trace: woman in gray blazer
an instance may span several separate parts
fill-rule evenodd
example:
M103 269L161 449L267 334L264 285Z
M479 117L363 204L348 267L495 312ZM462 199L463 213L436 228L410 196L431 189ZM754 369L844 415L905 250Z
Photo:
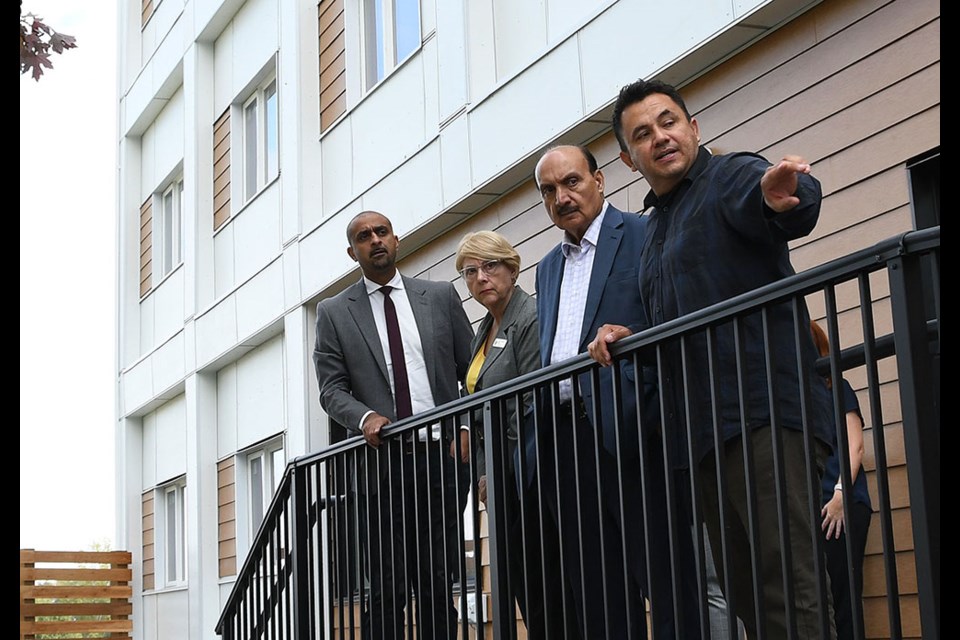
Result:
M540 368L539 329L535 301L516 284L520 268L520 256L503 236L490 230L467 234L461 241L456 256L456 267L473 297L488 310L471 344L471 361L464 383L467 393L474 393ZM544 589L541 546L549 559L556 551L556 535L546 536L539 530L538 503L534 491L524 491L523 506L525 517L521 517L519 489L515 481L504 482L505 504L507 512L508 554L511 582L530 638L546 638L544 606L555 620L562 610L561 595L553 585L561 584L560 576L552 576L552 567L547 568L548 588ZM507 405L507 454L505 478L515 478L514 463L517 444L517 426L530 409L512 402ZM479 482L476 492L480 501L486 503L486 472L482 438L476 438Z

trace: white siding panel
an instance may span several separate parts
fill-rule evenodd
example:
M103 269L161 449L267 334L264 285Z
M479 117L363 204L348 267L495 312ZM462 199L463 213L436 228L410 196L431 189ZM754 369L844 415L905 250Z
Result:
M141 492L153 487L158 482L157 469L157 427L156 412L152 412L142 417L141 464Z
M234 346L237 340L236 317L236 300L232 295L218 302L213 308L197 318L195 324L196 330L197 366L201 367Z
M368 99L362 102L351 116L353 135L353 156L341 156L338 160L342 162L351 157L354 164L354 190L365 189L391 171L414 153L424 141L424 85L422 64L420 54L414 54L414 58L406 62L372 92Z
M282 430L284 423L283 396L283 367L282 336L278 336L262 345L237 361L237 448L244 448Z
M186 473L186 405L185 396L181 394L158 408L155 412L156 420L156 482L163 482Z
M164 186L160 182L166 180L174 169L184 159L184 93L182 87L174 93L158 116L153 126L157 141L163 141L155 146L154 173L152 184L154 189Z
M238 12L233 21L233 36L236 45L233 49L233 95L236 96L260 71L278 49L279 26L277 0L248 0Z
M213 72L214 86L214 113L217 119L229 106L235 97L232 79L234 39L233 34L233 23L229 23L214 43L214 68ZM218 0L209 0L216 4Z
M734 17L729 0L705 0L697 3L619 2L585 27L580 33L585 111L589 114L611 102L616 96L625 78L646 78L710 38L733 22ZM666 29L652 28L638 29L638 24L657 25L671 25ZM756 6L763 4L763 0L755 0L749 4Z
M221 228L214 238L214 288L216 298L220 298L232 289L235 281L234 240L234 225L229 222Z
M189 638L188 623L189 619L188 594L186 589L156 594L157 602L157 634L159 639Z
M363 209L381 211L391 219L395 233L400 237L423 224L439 212L441 205L439 141L435 141L363 195Z
M218 459L233 454L237 449L237 367L234 362L220 369L217 374L217 421Z
M157 604L157 595L148 595L143 597L143 640L159 640L158 635Z
M440 2L437 7L437 51L438 65L437 69L439 98L439 120L444 121L463 106L467 100L467 45L465 41L467 4L483 4L485 3Z
M159 3L155 0L153 4L154 8L152 16L142 32L142 60L148 60L158 43L162 42L183 11L184 5L183 0L166 0Z
M439 128L440 116L438 78L439 80L438 63L438 52L437 39L435 38L424 44L419 61L423 76L423 115L424 137L434 136Z
M469 92L468 101L475 101L487 93L497 83L493 8L491 0L466 2L467 22L469 29L467 36L467 61L469 73Z
M321 163L320 178L322 182L322 198L323 212L333 212L337 211L347 204L353 197L353 189L352 136L353 120L352 115L348 117L325 134L321 142Z
M356 263L351 260L346 251L348 244L345 234L347 222L362 209L358 201L301 240L299 254L302 289L307 296L322 289L328 284L356 267Z
M275 181L252 201L247 206L230 224L233 228L234 250L234 281L230 286L235 286L249 278L280 254L280 182Z
M608 4L611 0L549 0L547 12L547 38L549 42L556 42L570 34L574 29L582 26L584 20L598 10L601 5ZM633 31L637 33L637 28L635 23Z
M155 167L156 161L156 148L158 144L156 127L152 124L144 133L141 139L140 154L140 179L138 203L142 204L158 188L157 179L157 172Z
M283 314L284 303L283 288L284 287L282 261L278 259L247 282L235 293L237 318L236 323L238 336L242 339L253 334Z
M520 158L532 153L549 140L583 117L578 58L578 52L575 40L571 39L558 47L522 74L487 99L472 112L470 122L471 156L474 184L485 182L503 170L504 158Z
M151 355L150 359L153 369L154 393L160 393L183 380L186 374L184 348L184 335L181 331L162 345Z
M139 303L140 338L138 355L141 356L150 350L155 347L155 297L152 292Z
M155 317L153 332L154 341L146 344L147 349L152 348L158 342L165 340L178 331L182 330L184 318L184 276L186 269L181 266L168 277L154 291L150 298Z
M545 0L493 0L497 77L501 79L520 70L546 49L546 13Z
M442 206L446 208L472 189L470 165L464 158L464 151L469 149L469 139L468 118L467 114L461 114L441 131L440 140L440 159Z
M153 372L150 358L145 358L129 369L123 372L124 382L123 386L124 398L124 410L130 412L146 403L153 398L154 393L153 384Z

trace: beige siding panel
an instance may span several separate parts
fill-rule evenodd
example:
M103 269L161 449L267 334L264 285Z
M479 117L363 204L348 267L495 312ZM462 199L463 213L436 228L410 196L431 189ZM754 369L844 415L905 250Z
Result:
M237 569L236 546L235 475L235 459L231 457L219 462L217 466L218 500L218 555L219 577L223 577L236 575Z
M150 490L142 494L141 507L142 529L142 536L143 590L149 590L155 588L155 576L154 561L155 557L154 538L154 492Z
M864 598L864 607L865 635L868 638L885 638L890 637L889 620L887 602L885 598ZM901 626L904 639L920 638L921 634L919 614L919 605L917 596L913 595L901 596L900 604Z
M152 0L142 0L141 5L141 27L145 26L149 20L153 13L154 9L154 5Z
M320 96L319 106L321 115L321 132L338 119L346 111L346 84L344 7L343 0L326 0L318 5Z
M326 91L328 88L340 75L345 73L346 68L345 61L345 52L341 51L331 63L321 71L320 79L322 90Z
M346 110L346 93L342 93L331 101L327 108L321 112L321 128L324 129L338 119Z
M753 117L789 100L828 77L854 65L858 70L860 61L912 31L921 27L936 16L940 8L936 0L919 0L916 4L901 1L890 4L861 21L810 48L778 67L760 75L743 86L727 85L735 90L727 99L736 101L742 108L736 111L727 109L722 102L702 114L702 119L710 124L706 139L729 131ZM779 122L778 130L786 127L803 126L805 119L810 118L815 121L831 113L829 105L818 105L812 102L806 105L810 115L799 115L800 123L790 120ZM858 91L856 85L848 89L837 89L844 104L854 103ZM886 74L889 83L901 77L895 68ZM765 65L764 59L751 56L757 66ZM727 80L721 75L709 74L713 81ZM724 64L716 70L722 74Z
M142 298L152 288L152 195L141 205L140 212L140 295Z
M884 560L881 555L875 555L867 558L864 564L864 597L885 595L885 573ZM898 588L901 594L916 594L918 591L914 557L911 552L900 552L895 555ZM879 586L879 590L874 589Z
M230 205L230 172L231 168L230 159L230 108L227 109L214 124L214 163L213 172L215 180L215 193L213 209L213 229L217 230L228 220L231 214Z

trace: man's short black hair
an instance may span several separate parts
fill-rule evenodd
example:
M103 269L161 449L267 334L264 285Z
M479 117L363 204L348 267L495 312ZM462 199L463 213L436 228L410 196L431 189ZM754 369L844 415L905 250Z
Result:
M621 89L613 110L612 123L615 135L622 151L627 152L628 148L624 135L622 123L623 112L632 105L643 100L651 94L662 94L672 99L682 110L688 121L692 119L683 99L675 87L659 80L653 80L647 81L640 79Z

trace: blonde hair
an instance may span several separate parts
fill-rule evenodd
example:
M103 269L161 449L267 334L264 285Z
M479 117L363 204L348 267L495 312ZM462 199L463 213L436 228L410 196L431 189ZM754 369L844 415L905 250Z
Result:
M520 271L520 256L511 244L498 232L484 230L467 234L459 241L455 262L457 272L463 268L463 264L466 259L474 259L482 261L493 260L499 260L505 264L516 277Z

